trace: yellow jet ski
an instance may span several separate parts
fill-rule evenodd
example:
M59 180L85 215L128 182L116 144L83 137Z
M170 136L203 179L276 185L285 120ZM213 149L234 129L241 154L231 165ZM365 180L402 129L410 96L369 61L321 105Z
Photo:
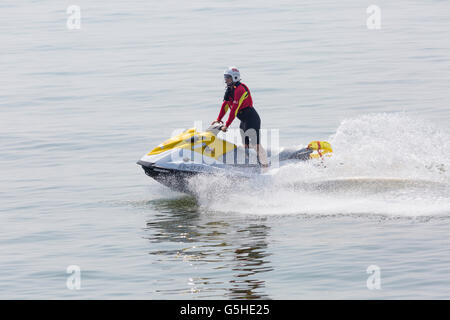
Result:
M176 191L189 192L188 181L192 176L200 174L222 174L246 178L250 178L256 175L264 175L257 160L256 153L253 149L247 149L243 147L222 139L217 136L221 128L222 124L216 123L204 131L199 132L194 128L190 128L162 143L146 154L137 162L144 170L148 176ZM297 161L307 161L313 159L321 159L325 156L330 156L333 150L327 141L313 141L306 147L299 150L283 150L276 152L267 151L269 159L276 157L276 163L280 166Z

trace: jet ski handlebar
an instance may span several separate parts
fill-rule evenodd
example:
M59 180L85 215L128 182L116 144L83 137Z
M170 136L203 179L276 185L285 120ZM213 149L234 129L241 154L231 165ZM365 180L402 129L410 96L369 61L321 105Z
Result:
M215 122L215 123L210 125L207 129L206 131L211 132L216 135L223 127L224 126L222 122Z

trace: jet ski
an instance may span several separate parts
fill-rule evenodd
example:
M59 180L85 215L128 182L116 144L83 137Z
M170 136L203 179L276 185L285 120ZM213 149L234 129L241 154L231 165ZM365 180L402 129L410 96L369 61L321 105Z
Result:
M217 122L204 131L199 131L195 128L190 128L176 135L162 143L146 154L136 163L143 168L145 174L162 184L176 191L189 193L189 179L196 175L202 174L207 175L215 175L220 174L239 179L246 179L260 175L270 174L271 166L268 171L263 170L257 160L256 152L252 149L245 148L218 137L222 125ZM296 150L283 149L278 152L267 150L268 159L276 158L277 167L294 162L322 159L326 156L330 156L333 151L330 144L325 141L312 141L307 147Z

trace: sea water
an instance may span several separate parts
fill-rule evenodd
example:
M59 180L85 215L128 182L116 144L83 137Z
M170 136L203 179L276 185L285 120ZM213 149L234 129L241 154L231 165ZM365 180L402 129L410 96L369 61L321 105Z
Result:
M0 5L1 74L0 79L0 226L0 297L10 299L339 299L450 299L450 89L450 4L445 1L378 1L375 8L359 1L175 1L46 1L3 1ZM173 192L146 176L136 161L178 129L190 128L198 120L206 126L217 117L224 90L222 71L232 64L240 68L243 82L248 85L264 128L278 130L280 147L301 147L316 139L330 141L335 153L320 167L312 163L292 164L273 171L268 179L254 179L244 183L224 177L196 177L189 182L193 196Z

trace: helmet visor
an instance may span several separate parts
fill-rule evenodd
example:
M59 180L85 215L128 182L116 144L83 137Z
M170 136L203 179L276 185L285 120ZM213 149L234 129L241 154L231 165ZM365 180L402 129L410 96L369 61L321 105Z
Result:
M227 74L224 74L224 82L227 86L231 86L233 84L233 80L231 75Z

